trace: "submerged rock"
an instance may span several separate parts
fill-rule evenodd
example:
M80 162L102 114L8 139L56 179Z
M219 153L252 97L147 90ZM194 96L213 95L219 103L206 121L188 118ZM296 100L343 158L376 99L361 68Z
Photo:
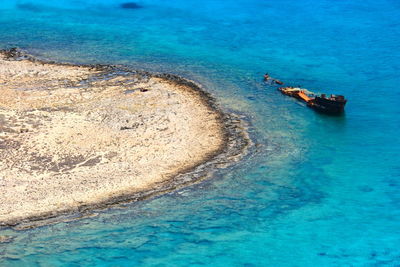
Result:
M42 11L42 8L38 7L40 6L35 5L32 3L18 3L16 6L18 9L25 10L33 12L38 12Z
M122 3L120 6L121 8L126 9L138 9L144 7L134 2L125 2L127 3Z
M0 243L10 243L14 238L10 236L0 236Z

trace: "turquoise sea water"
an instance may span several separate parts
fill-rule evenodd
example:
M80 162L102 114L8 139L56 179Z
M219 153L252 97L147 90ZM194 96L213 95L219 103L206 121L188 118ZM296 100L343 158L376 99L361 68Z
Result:
M0 4L0 48L18 46L37 56L55 60L82 63L107 63L128 65L135 68L179 74L203 84L226 110L232 110L245 116L251 125L249 130L258 147L255 152L231 169L218 171L213 179L154 199L101 212L95 217L23 231L0 230L0 235L15 236L13 243L0 244L0 266L225 266L400 266L400 89L400 2L396 0L355 0L351 1L315 0L224 0L177 0L173 1L139 0L140 9L120 9L120 0L62 0L56 1L34 0L2 0ZM264 84L260 78L266 72L292 85L301 85L313 91L344 94L349 100L344 117L331 117L318 114Z

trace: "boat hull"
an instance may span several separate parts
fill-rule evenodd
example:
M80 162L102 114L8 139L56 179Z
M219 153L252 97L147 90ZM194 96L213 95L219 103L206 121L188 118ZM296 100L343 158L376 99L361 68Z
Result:
M308 106L320 112L326 113L327 114L338 115L343 113L344 112L344 108L347 101L344 99L339 100L337 99L331 99L319 97L315 97L312 101L308 102Z

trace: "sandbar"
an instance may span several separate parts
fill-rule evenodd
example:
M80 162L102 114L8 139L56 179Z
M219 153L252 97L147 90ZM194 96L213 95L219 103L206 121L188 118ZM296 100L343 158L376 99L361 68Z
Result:
M46 219L73 212L82 212L124 201L137 200L156 193L171 190L205 175L205 171L240 155L248 143L238 120L220 111L211 96L192 82L173 75L139 72L116 66L63 64L38 60L17 50L1 50L0 60L0 226L13 226L24 223ZM214 164L200 170L205 163L213 160ZM198 173L195 177L183 176L192 172Z

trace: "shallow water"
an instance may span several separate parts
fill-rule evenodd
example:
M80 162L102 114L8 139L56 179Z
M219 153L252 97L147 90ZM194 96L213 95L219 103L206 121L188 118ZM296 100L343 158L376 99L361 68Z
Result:
M121 1L99 0L64 0L60 1L28 0L20 1L2 0L0 7L0 48L18 46L37 56L60 61L122 64L142 69L175 73L199 82L215 95L224 108L244 115L252 123L249 130L257 145L256 151L233 168L218 171L213 179L155 199L108 210L95 217L23 231L1 230L0 235L16 236L12 243L0 245L0 266L81 266L172 265L255 266L259 265L282 266L349 266L400 266L400 161L398 157L400 116L400 22L400 2L393 0L371 1L285 0L225 0L181 1L141 0L139 9L121 9ZM301 85L313 91L343 94L349 99L345 116L331 117L315 113L297 102L278 93L274 87L263 84L261 77L266 72L292 85Z

